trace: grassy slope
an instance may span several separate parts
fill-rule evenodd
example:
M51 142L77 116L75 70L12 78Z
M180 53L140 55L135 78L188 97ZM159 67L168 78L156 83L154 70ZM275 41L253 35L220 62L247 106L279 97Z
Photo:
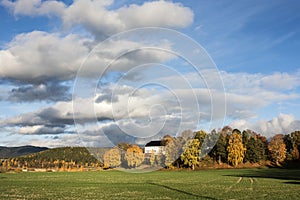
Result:
M287 199L300 199L300 170L262 169L244 169L240 170L212 170L192 172L193 171L160 171L148 173L136 174L113 171L91 172L72 172L67 173L63 172L53 173L28 173L0 174L0 199L86 199L187 199Z

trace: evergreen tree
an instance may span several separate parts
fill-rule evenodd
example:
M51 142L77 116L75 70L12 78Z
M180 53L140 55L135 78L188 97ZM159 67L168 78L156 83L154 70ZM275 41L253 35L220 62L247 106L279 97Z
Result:
M251 137L247 143L246 148L245 158L245 162L248 161L252 163L255 163L265 159L265 151L263 142L259 139L255 137Z
M228 137L227 133L223 133L225 132L221 133L215 145L212 150L209 154L210 156L214 158L215 161L218 161L219 164L224 163L228 162L227 161L228 154L227 153L227 137Z

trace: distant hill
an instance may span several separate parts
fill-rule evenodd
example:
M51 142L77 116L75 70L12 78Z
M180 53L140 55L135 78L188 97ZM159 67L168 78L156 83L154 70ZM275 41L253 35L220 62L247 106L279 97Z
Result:
M25 156L19 157L19 159L28 161L29 162L35 161L48 162L53 162L56 160L79 163L96 163L97 159L84 147L60 147L58 148L48 149L48 150L32 154Z
M0 162L0 167L6 171L13 168L42 168L60 170L64 171L67 170L78 170L81 168L91 167L95 168L102 166L102 164L100 160L107 148L92 148L93 153L86 148L84 147L58 147L60 148L47 149L44 151L40 151L40 152L8 159L2 161L2 165Z
M30 145L26 146L14 147L8 147L0 146L0 159L7 158L12 158L16 157L23 156L36 153L43 151L48 150L48 148L44 147L28 146Z

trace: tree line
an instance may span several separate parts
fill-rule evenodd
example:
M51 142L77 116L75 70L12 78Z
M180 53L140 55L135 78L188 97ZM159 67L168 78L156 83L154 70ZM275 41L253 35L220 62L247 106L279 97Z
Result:
M295 131L286 135L278 134L269 139L251 130L247 130L241 131L227 126L218 131L214 130L208 134L202 130L196 132L188 131L184 131L180 137L172 137L166 134L160 141L163 150L158 153L153 151L149 154L145 154L143 147L134 144L120 143L115 148L101 148L87 149L83 147L64 147L52 149L29 155L6 159L0 159L0 171L6 171L12 169L35 168L53 169L57 171L83 171L87 168L95 168L99 169L120 167L127 168L134 168L142 166L148 166L160 168L162 167L171 169L176 168L188 168L192 169L206 167L217 167L225 165L229 165L236 167L244 163L264 165L268 162L278 166L288 163L299 163L300 139L300 131Z
M215 166L218 165L227 164L236 167L243 163L248 163L252 164L257 163L264 164L268 161L278 166L284 163L295 162L299 162L300 138L300 131L296 131L286 135L281 134L277 134L268 140L266 137L250 130L241 131L227 126L219 131L213 130L210 134L202 130L192 133L188 131L184 132L181 137L172 137L166 134L161 141L164 150L157 155L153 150L150 155L146 157L141 147L134 145L123 143L105 152L103 158L104 167L121 167L133 168L144 164L153 166L171 168L189 168L194 169L203 166L208 163Z

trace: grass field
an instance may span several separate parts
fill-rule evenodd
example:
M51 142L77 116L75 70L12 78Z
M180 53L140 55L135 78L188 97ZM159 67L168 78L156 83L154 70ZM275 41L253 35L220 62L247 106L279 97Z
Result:
M190 171L159 171L147 173L128 173L116 171L84 172L44 172L36 173L32 172L20 173L4 173L0 174L0 199L207 199L300 199L300 170L266 169L240 169L238 170L222 170Z

